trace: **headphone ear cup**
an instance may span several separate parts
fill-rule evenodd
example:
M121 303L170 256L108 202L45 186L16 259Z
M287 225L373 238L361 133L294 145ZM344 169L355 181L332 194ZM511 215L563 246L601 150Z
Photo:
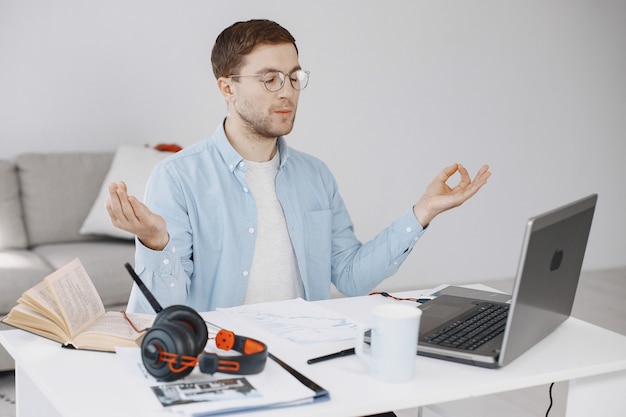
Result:
M193 309L184 305L173 305L167 307L158 313L152 327L157 327L163 323L172 324L186 330L187 335L191 335L193 341L194 351L193 356L199 355L204 349L208 339L208 330L203 318Z
M152 327L146 334L143 339L141 349L142 361L149 374L161 381L165 381L170 382L189 375L193 370L194 366L190 366L180 372L173 372L170 368L170 364L161 358L161 352L166 352L174 355L180 360L182 356L186 356L195 357L195 342L186 331L170 323L162 323L158 326ZM177 369L183 366L178 362L175 367Z

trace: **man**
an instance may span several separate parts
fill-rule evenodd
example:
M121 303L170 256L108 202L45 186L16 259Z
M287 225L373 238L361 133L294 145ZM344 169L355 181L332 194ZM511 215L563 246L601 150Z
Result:
M184 149L156 166L146 189L145 204L128 194L123 182L110 185L107 209L113 225L137 235L135 269L162 305L186 304L200 311L241 304L301 297L310 300L329 298L331 281L345 296L363 295L396 271L409 254L429 223L441 212L460 205L475 194L486 182L491 173L484 165L472 181L465 167L457 164L447 167L436 177L413 207L371 241L363 244L355 237L352 224L332 174L320 160L288 147L284 137L293 129L300 92L308 83L309 74L300 67L295 40L289 32L274 22L262 20L235 23L219 35L212 51L212 62L218 88L227 103L227 115L212 137ZM134 286L127 310L151 312L150 306ZM458 171L462 179L452 188L445 182Z

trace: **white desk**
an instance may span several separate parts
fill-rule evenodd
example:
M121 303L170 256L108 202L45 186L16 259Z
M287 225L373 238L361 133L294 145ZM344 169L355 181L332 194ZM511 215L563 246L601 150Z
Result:
M243 330L231 327L237 333L263 340L268 344L270 351L331 392L331 400L303 406L244 413L249 416L356 416L410 408L486 395L546 384L556 381L570 381L567 403L568 416L623 415L626 404L626 337L570 317L551 335L503 369L492 370L416 356L416 375L412 381L399 384L381 383L368 375L364 365L355 355L307 366L308 355L258 329L247 328ZM17 417L42 416L57 416L72 417L127 416L140 417L148 415L134 399L127 386L119 381L119 365L114 354L64 350L56 343L18 330L0 332L0 341L16 361ZM318 304L359 321L368 321L369 312L375 304L398 302L376 296L369 296L322 301ZM226 326L220 313L210 312L205 317Z

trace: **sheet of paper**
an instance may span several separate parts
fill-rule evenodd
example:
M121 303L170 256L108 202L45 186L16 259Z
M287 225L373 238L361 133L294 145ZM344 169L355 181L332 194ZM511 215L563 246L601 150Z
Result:
M185 378L172 382L159 382L148 374L142 363L139 348L117 348L116 355L123 374L120 378L137 396L137 401L142 401L150 412L173 412L191 416L205 416L241 410L304 404L313 401L314 392L305 386L272 360L268 359L265 368L261 373L252 375L237 375L221 373L209 374L201 373L198 368Z
M222 313L231 315L263 328L275 335L300 345L323 343L330 343L347 340L354 340L356 333L357 323L348 318L299 298L280 302L264 303L217 309Z

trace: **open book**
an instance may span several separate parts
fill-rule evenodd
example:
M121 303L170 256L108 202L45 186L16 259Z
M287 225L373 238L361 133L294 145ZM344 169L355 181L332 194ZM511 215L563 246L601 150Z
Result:
M42 282L27 291L17 300L17 304L1 322L59 342L64 346L73 348L114 352L116 347L133 347L140 346L144 333L135 331L122 312L107 312L93 283L79 259L77 258L45 278ZM138 330L150 327L155 316L146 314L128 314L129 319Z

